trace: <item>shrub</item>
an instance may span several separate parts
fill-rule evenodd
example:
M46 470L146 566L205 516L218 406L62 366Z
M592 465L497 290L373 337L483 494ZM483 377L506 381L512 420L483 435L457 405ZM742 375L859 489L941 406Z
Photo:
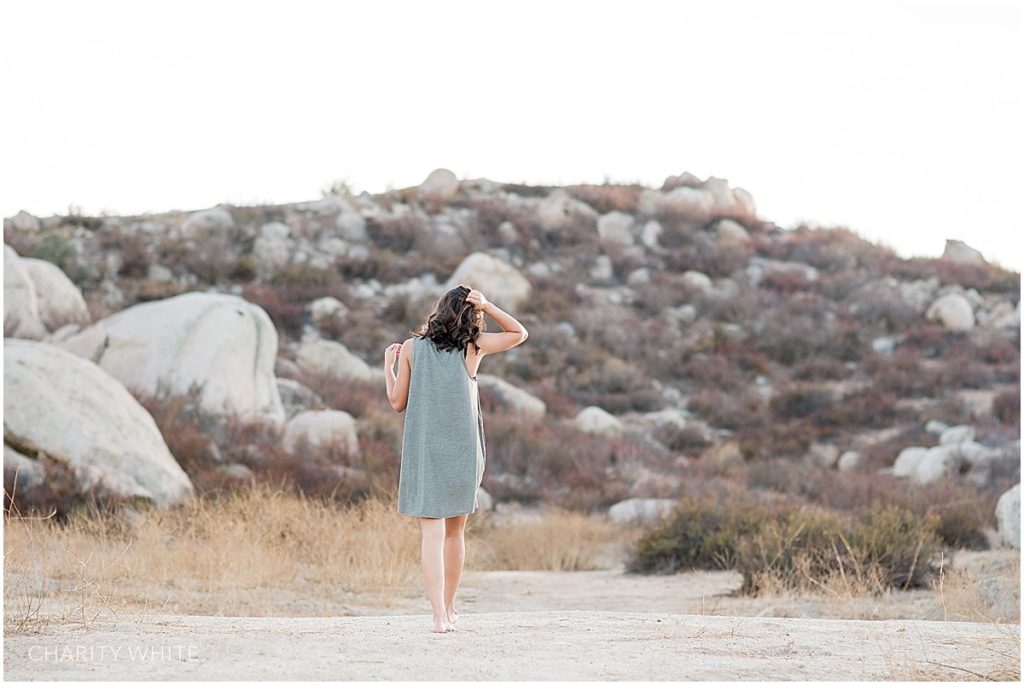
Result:
M571 196L591 206L598 212L602 214L614 211L632 214L638 211L638 200L644 189L643 185L633 184L629 185L619 184L613 184L605 182L601 185L587 184L564 187L565 191Z
M875 506L859 512L851 519L826 510L810 508L782 512L781 516L763 517L761 524L752 535L742 538L736 551L736 569L744 575L740 593L758 595L767 587L797 590L815 590L839 581L848 588L878 595L893 587L904 590L914 587L926 587L935 570L931 559L940 551L933 517L922 518L908 511L888 506Z
M668 250L665 256L665 268L683 273L688 270L694 270L702 272L713 278L725 277L745 267L749 261L753 251L747 244L720 244L701 234L691 234L680 231L674 234L668 229L674 224L670 222L665 224L662 242Z
M1001 423L1011 425L1020 425L1020 394L1019 390L1008 390L1002 392L995 397L993 401L993 414Z
M398 253L405 253L412 250L418 233L424 229L423 219L410 212L394 217L388 217L381 219L373 217L368 218L366 223L367 233L371 239L378 247Z
M891 504L920 516L934 516L936 520L936 533L943 543L953 548L986 549L988 545L983 530L989 523L991 503L971 487L949 480L923 484L909 482L891 475L866 472L844 472L798 461L776 460L747 463L745 485L751 488L763 488L797 498L802 501L841 511L855 511L869 506ZM922 440L908 435L906 440L899 442L891 452L897 452L908 444L921 444ZM891 453L887 461L891 463Z
M259 283L250 283L243 286L242 297L248 301L259 306L265 310L277 328L297 336L301 333L305 318L305 305L300 301L287 297L283 289L278 288L271 284Z
M823 408L815 417L815 423L821 427L837 429L856 427L879 428L890 426L896 418L897 397L893 393L873 388L853 393Z
M771 398L769 405L774 416L777 420L786 421L808 417L820 411L831 403L832 399L831 391L817 386L805 384L799 384L783 390Z
M935 516L922 516L891 506L874 506L846 515L814 507L798 507L781 501L775 504L720 503L685 496L665 522L649 530L640 538L626 567L630 572L665 573L695 569L734 569L744 575L740 593L757 596L767 589L780 587L797 590L817 590L838 583L858 593L880 593L892 588L926 587L935 569L931 561L939 549Z
M78 262L78 253L74 244L58 233L48 233L33 247L29 251L22 253L22 256L36 258L51 262L57 266L74 282L79 283L86 275L86 269Z
M649 530L638 542L626 566L627 572L652 573L673 573L683 570L719 570L733 568L740 538L751 534L759 528L766 513L762 508L748 507L738 503L732 506L717 506L690 496L681 499L666 522Z

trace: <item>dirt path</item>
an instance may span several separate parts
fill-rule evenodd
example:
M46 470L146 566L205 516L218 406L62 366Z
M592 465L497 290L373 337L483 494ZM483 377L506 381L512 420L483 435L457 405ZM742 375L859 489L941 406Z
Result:
M456 633L431 634L427 615L375 616L332 618L246 618L179 616L149 617L136 624L95 624L87 630L66 626L51 628L46 635L7 636L4 646L6 680L121 679L159 680L332 679L350 680L517 679L692 679L881 680L928 674L941 679L975 679L967 671L992 675L1009 662L998 654L1019 650L1019 626L962 622L829 620L567 610L473 614L467 609Z

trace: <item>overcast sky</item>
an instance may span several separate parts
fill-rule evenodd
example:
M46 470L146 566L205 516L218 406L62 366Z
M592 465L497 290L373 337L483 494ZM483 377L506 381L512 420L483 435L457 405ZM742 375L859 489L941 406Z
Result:
M753 193L761 216L788 227L802 220L847 227L909 255L940 255L946 238L961 238L998 262L1020 271L1022 220L1022 15L1020 2L711 2L538 2L144 1L5 1L2 212L62 213L72 204L91 212L132 213L313 199L332 180L345 179L359 192L418 184L433 168L448 167L461 177L548 184L613 181L659 185L671 173L721 176Z

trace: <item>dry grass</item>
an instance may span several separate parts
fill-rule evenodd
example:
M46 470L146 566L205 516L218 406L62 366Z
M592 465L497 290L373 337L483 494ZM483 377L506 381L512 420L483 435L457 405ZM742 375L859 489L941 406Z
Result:
M607 541L622 536L622 531L602 517L555 509L541 519L495 527L488 519L477 536L482 546L470 546L467 553L472 555L466 564L484 570L555 570L564 571L593 570L601 567L599 561L603 546Z
M986 574L985 580L980 580L965 568L952 565L944 558L940 560L938 576L930 583L943 620L952 620L1000 623L1018 623L1020 615L1019 588L1020 570L1020 560L1018 556L1009 566L995 573Z
M134 517L75 513L62 527L41 519L10 517L5 526L5 629L17 631L44 620L79 621L86 624L101 616L121 617L122 612L148 612L156 601L167 612L224 613L266 613L268 607L259 598L269 590L315 591L317 586L361 594L383 595L415 579L419 532L384 499L372 499L342 507L261 486L215 498L198 498L172 511L148 510Z
M398 513L389 496L340 505L259 485L217 497L201 497L170 511L147 510L131 515L73 512L64 525L38 518L9 516L4 524L5 632L12 633L35 631L51 622L89 624L99 619L138 620L152 613L215 615L332 615L358 613L352 606L388 606L404 597L421 595L420 533L415 521ZM540 522L527 521L496 526L486 511L471 516L467 528L467 569L593 569L600 546L614 531L598 518L557 510Z

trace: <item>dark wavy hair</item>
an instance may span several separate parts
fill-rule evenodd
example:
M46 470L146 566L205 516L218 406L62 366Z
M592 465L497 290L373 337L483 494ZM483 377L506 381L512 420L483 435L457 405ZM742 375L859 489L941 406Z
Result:
M468 342L475 342L480 332L487 328L482 311L478 311L471 302L467 302L466 298L472 289L461 284L444 293L438 300L420 328L411 332L413 336L431 339L437 348L442 351L453 349L462 351L466 355Z

